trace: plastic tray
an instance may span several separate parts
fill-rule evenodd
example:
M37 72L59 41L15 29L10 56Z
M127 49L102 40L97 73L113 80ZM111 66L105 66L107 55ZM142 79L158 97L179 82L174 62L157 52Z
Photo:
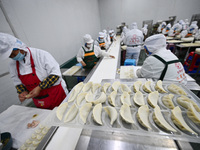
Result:
M102 121L103 125L102 126L98 124L93 120L92 113L92 108L89 114L85 125L82 121L79 116L79 111L75 118L70 122L65 123L57 118L56 113L56 109L53 110L50 116L52 116L48 120L49 124L56 126L79 127L87 129L107 131L114 132L121 132L129 134L136 135L156 137L165 138L169 138L177 140L182 140L184 141L200 143L200 126L194 123L188 118L186 113L186 109L178 104L176 100L180 95L176 94L170 92L167 88L171 83L169 82L163 82L163 87L168 93L163 94L159 93L159 97L158 104L165 119L177 132L170 132L163 129L156 125L152 118L153 112L153 108L148 104L147 99L148 94L143 90L141 85L140 91L143 93L146 105L148 105L150 111L149 118L150 123L152 129L148 129L142 126L138 121L136 117L137 111L139 107L133 102L133 97L135 93L133 91L133 84L135 81L131 82L120 82L126 84L130 87L132 92L130 93L131 99L131 111L133 119L135 123L134 124L130 124L123 121L119 113L120 108L122 105L120 99L122 92L119 87L116 99L116 109L118 113L118 117L116 121L110 126L110 119L104 109L102 109ZM198 136L192 134L188 132L180 130L171 120L171 110L166 107L161 100L163 96L170 93L174 95L173 102L175 106L179 106L181 108L183 117L188 126L196 132ZM173 83L183 88L187 94L187 96L195 102L199 107L200 99L184 86L178 83ZM101 86L95 93L97 98L102 90ZM154 87L156 82L151 81L151 90L155 91ZM107 97L112 91L111 85L106 92ZM103 107L107 106L111 106L107 99L106 102L102 104ZM76 101L70 103L65 113L69 110L69 109ZM84 99L79 108L85 103Z

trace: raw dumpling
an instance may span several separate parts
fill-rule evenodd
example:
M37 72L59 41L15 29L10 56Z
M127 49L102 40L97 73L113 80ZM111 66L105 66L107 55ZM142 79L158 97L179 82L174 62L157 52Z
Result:
M181 110L177 105L172 111L172 113L171 118L174 123L175 124L182 130L188 131L192 133L197 135L197 133L192 130L186 123L183 118Z
M143 90L148 93L151 93L152 91L150 85L151 85L151 81L146 81L144 85L143 86Z
M120 114L123 120L127 122L128 123L134 123L134 120L133 120L130 108L125 102L121 107L120 110Z
M102 88L103 92L106 93L109 86L111 86L111 84L109 83L104 83L103 87Z
M100 103L104 103L106 100L106 94L103 92L102 91L100 96L98 96L100 97L95 100L94 99L94 95L91 93L87 94L85 99L86 99L87 102L90 102L96 105L96 104Z
M89 90L91 90L93 83L91 82L87 82L83 87L82 92L89 92Z
M101 116L102 110L102 104L100 103L96 105L95 105L93 109L93 117L96 123L100 124L101 126L102 124Z
M130 94L131 93L131 89L125 84L121 84L122 93L123 92L128 92Z
M68 111L64 118L64 122L68 122L74 119L76 116L78 112L78 108L76 104L75 105L74 103Z
M110 120L110 123L112 126L113 124L117 118L117 114L118 114L115 108L110 106L106 106L105 108L104 106L104 109L107 113L110 118L111 122Z
M108 97L108 101L111 105L115 107L116 106L115 103L116 98L117 94L116 90L115 92L114 90Z
M156 106L154 109L153 118L154 122L159 126L162 128L165 128L163 129L175 132L177 131L169 125L164 118L160 110L159 106Z
M147 105L145 105L141 106L138 110L137 117L139 123L143 126L147 128L151 129L151 128L148 117L149 117L149 109Z
M84 85L84 84L85 83L81 82L77 84L74 88L77 92L78 93L81 91Z
M162 97L162 101L165 106L170 109L173 109L175 107L172 100L174 96L173 94L168 94L170 95L165 95Z
M92 92L95 93L97 89L101 87L101 84L97 83L94 83L92 86Z
M157 106L158 98L159 100L159 95L158 91L155 91L151 93L148 95L147 101L149 104L150 105L154 108Z
M80 105L83 100L84 100L87 93L88 92L83 92L79 94L78 93L77 100L76 100L78 107Z
M78 93L75 88L70 92L70 95L68 101L69 102L73 102L75 99Z
M133 88L134 92L135 92L139 91L140 87L141 87L142 83L141 81L136 81L135 83L134 81Z
M117 92L118 89L121 84L119 81L115 81L112 85L112 89Z
M90 112L92 107L92 103L87 103L83 105L80 109L80 114L79 112L81 120L85 123L84 124L86 123L86 118L87 120L88 115Z
M200 124L200 115L196 110L192 104L193 103L189 103L189 106L187 110L187 116L195 123Z
M128 92L123 92L123 94L121 96L121 103L124 104L126 103L128 106L131 106L130 98L130 94L129 96Z
M155 86L155 90L156 90L160 93L167 93L164 89L162 85L162 81L160 80L158 80Z
M69 103L65 102L63 103L58 107L56 111L56 115L59 120L62 120L64 113L66 110L68 106L68 104Z
M137 91L135 94L133 99L135 103L139 106L145 105L145 103L143 95L140 91Z
M176 94L187 95L187 93L180 87L174 84L172 84L168 86L168 90L171 92Z
M188 108L188 103L189 103L193 103L192 104L196 110L196 111L200 112L200 109L198 105L192 100L185 96L180 96L182 97L178 97L177 100L178 104L179 104L185 108L187 109ZM184 102L189 102L187 103Z

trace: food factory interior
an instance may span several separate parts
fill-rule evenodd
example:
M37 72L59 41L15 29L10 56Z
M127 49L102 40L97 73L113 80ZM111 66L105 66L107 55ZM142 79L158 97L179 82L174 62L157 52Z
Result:
M0 0L0 150L82 150L86 149L91 150L97 149L106 150L149 150L153 149L166 150L200 150L200 144L200 9L200 0L194 0L110 0Z

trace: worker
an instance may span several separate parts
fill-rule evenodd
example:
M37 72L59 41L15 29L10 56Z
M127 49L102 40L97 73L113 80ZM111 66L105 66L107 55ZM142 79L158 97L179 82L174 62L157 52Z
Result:
M148 31L148 24L145 24L143 28L140 30L142 31L144 36L146 36Z
M42 50L26 46L23 42L11 35L3 33L0 33L0 58L2 59L11 58L11 61L9 65L11 78L13 79L15 87L16 87L19 99L22 102L27 99L32 98L35 105L39 108L52 109L57 106L65 99L68 92L65 82L62 78L59 65L50 53Z
M188 19L185 19L185 29L187 30L189 27L189 23Z
M92 35L86 34L83 38L84 42L84 46L81 47L77 55L77 61L82 64L83 67L86 68L91 68L89 69L93 68L98 61L101 56L105 56L113 58L115 58L115 57L106 52L102 51L99 46L97 46L93 43L94 41L91 36Z
M124 26L120 37L120 41L121 45L123 45L123 41L126 36L126 33L131 30L129 29L125 26Z
M162 22L159 26L157 30L158 33L161 33L162 31L166 26L166 22Z
M104 35L105 41L108 45L108 47L111 43L110 39L110 35L108 33L107 35L107 30L104 29L103 31Z
M195 34L198 30L197 21L193 21L188 29L188 34L192 34L191 35Z
M182 65L179 61L177 57L169 50L166 49L166 39L164 35L162 34L157 34L147 38L145 41L144 46L146 53L149 57L147 57L143 64L141 68L136 71L137 76L139 77L148 78L152 78L156 79L163 80L177 81L185 85L187 82L186 74Z
M114 30L109 30L110 40L112 42L116 40L116 34L115 36Z
M200 40L200 28L195 34L195 41L198 40Z
M141 48L141 45L143 42L144 37L142 31L137 28L137 23L135 22L134 21L131 25L131 30L127 32L125 37L123 41L123 43L127 46L126 51L126 59L135 59L136 63L137 66L137 64Z
M173 25L172 28L173 29L175 34L179 34L182 30L182 25L179 23L177 23Z
M169 32L171 28L171 24L169 22L166 27L162 30L162 32L164 35L168 35L168 31Z
M98 37L96 41L95 39L95 45L99 46L102 50L106 50L108 47L108 45L105 40L105 36L103 32L99 32L99 36Z

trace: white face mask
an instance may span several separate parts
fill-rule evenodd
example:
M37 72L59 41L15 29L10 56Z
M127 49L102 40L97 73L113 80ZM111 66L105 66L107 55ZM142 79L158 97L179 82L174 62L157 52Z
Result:
M90 49L92 45L93 44L87 44L87 48Z

